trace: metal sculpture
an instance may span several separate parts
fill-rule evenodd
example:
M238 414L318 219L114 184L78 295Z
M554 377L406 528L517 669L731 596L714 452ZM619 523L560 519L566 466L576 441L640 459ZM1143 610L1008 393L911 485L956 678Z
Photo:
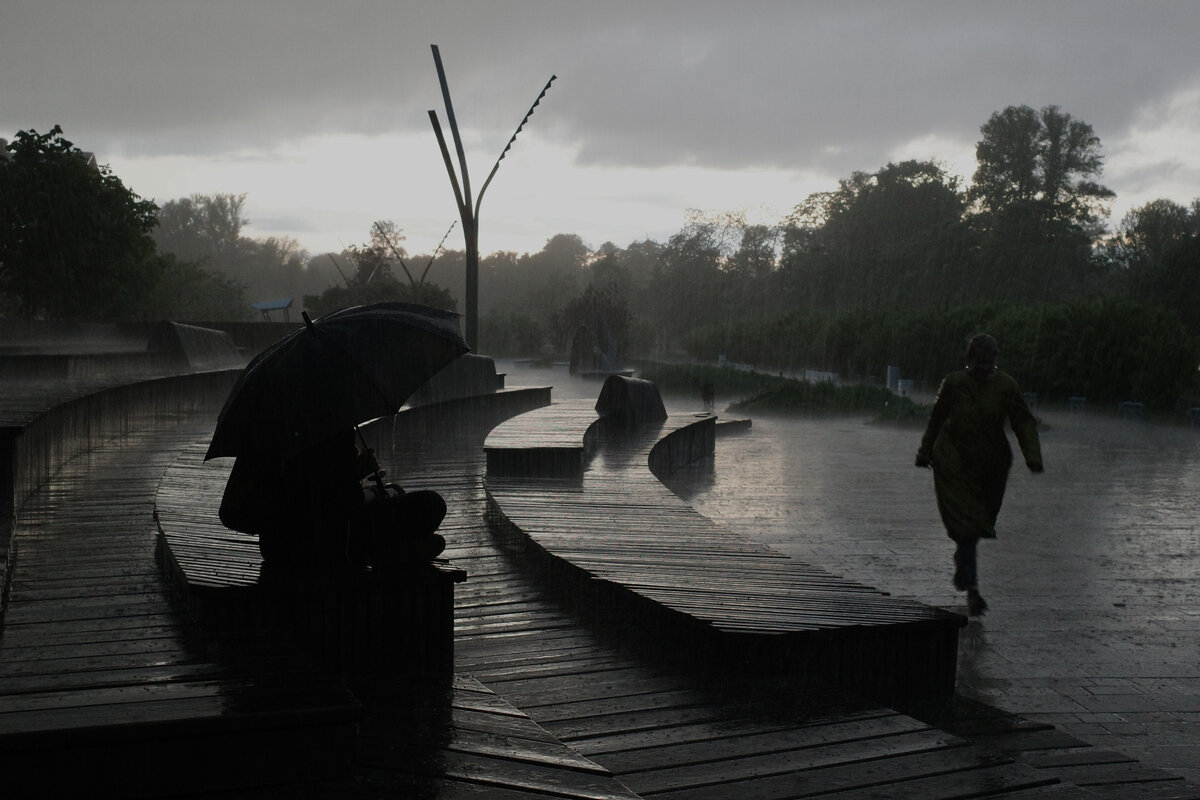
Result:
M477 348L478 322L478 273L479 269L478 228L479 211L483 195L496 173L502 160L556 78L552 75L525 115L497 159L478 194L473 201L464 149L458 129L443 65L437 45L431 45L444 102L448 122L455 146L461 180L456 172L436 111L431 108L428 112L450 179L459 211L465 242L465 259L466 263L464 333L467 343L473 350Z

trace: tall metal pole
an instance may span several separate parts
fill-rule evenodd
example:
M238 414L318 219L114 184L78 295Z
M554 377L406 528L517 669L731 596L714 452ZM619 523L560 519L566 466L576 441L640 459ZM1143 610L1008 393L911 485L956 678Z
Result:
M461 183L435 111L431 109L428 113L450 178L462 224L466 251L464 334L468 346L475 350L478 344L478 293L479 261L478 216L483 195L498 169L500 163L556 77L552 76L527 112L496 161L476 198L472 201L467 163L452 104L443 66L437 45L431 45L449 125L454 142L461 179Z

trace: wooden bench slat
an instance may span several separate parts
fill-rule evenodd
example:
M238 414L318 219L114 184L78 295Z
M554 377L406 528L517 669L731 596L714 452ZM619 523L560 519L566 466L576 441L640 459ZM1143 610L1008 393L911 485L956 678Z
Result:
M597 586L611 586L613 592L639 598L651 608L668 610L727 634L781 642L780 636L842 631L901 629L912 632L928 628L930 656L943 659L935 680L943 692L954 685L954 651L945 644L966 621L959 616L887 594L792 559L767 546L733 534L694 511L655 477L650 466L660 452L694 454L710 446L715 420L690 415L670 417L658 426L601 436L595 411L578 401L536 410L507 422L487 437L488 467L485 485L492 508L517 535L534 544L548 561L592 578ZM534 464L536 447L560 448L569 439L589 458L580 475L557 480L538 475L514 474L499 453L508 449ZM930 664L913 665L910 678L920 684Z

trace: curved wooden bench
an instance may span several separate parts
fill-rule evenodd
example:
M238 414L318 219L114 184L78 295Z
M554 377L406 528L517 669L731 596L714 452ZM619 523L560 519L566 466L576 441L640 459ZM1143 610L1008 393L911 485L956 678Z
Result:
M402 576L385 577L373 572L348 574L335 581L319 583L297 577L264 573L256 537L226 529L217 514L233 459L204 460L207 442L198 442L184 450L163 477L155 499L161 559L200 624L200 628L213 650L237 650L253 640L285 637L300 645L318 667L335 671L357 686L375 674L448 675L453 667L453 586L468 576L443 558L416 567ZM444 433L460 425L492 425L499 420L549 402L549 388L500 390L486 395L456 398L406 410L362 428L365 438L382 458L389 450L388 438L428 435L432 429Z
M488 475L509 477L577 479L581 476L588 459L597 444L598 436L594 426L600 418L595 410L593 400L572 400L552 403L509 419L493 429L484 442Z
M442 560L419 566L399 580L364 571L336 581L318 583L298 577L265 575L256 537L226 529L216 514L233 459L203 460L208 442L198 442L185 450L164 476L157 493L155 515L159 530L161 559L198 621L202 634L217 653L258 640L286 639L298 644L318 668L333 670L356 683L380 673L449 674L453 663L453 584L467 579L465 572Z
M582 411L540 409L508 423L489 439L487 489L491 509L512 540L525 544L560 587L583 607L639 615L656 637L671 637L735 668L782 670L810 667L877 697L952 693L957 656L957 632L966 622L962 616L898 598L803 563L717 525L673 494L657 477L713 451L716 421L712 416L671 416L663 424L605 432L596 414L584 430ZM537 472L492 471L492 464L509 467L515 461L500 450L515 450L524 463L537 463L539 447L560 448L573 435L581 457L590 450L583 438L595 439L595 448L576 480L549 480Z

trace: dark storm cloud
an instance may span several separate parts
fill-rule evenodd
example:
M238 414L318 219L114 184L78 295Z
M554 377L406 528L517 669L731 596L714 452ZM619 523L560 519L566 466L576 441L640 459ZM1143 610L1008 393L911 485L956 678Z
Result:
M427 108L442 110L428 44L440 44L462 127L503 141L552 72L560 77L538 119L539 133L575 143L581 162L609 165L811 166L839 173L877 167L896 144L930 134L972 141L989 114L1011 104L1054 105L1094 125L1103 140L1124 133L1138 107L1198 79L1198 64L1191 50L1200 22L1200 4L1188 2L771 2L441 3L118 0L83 3L24 2L0 12L4 99L0 122L7 130L63 124L69 135L123 150L188 153L268 147L284 138L332 132L428 131Z
M976 140L979 128L991 113L1011 104L1054 105L1093 124L1102 137L1123 133L1139 105L1197 79L1198 66L1190 51L1200 7L1181 4L1036 3L857 3L750 6L722 20L692 18L668 38L675 49L655 48L651 36L633 37L608 63L624 77L594 81L595 91L558 98L559 105L569 105L576 135L584 142L581 158L606 163L681 161L731 166L819 164L837 171L878 166L883 152L897 143L934 133ZM604 69L592 53L588 72L600 76Z

